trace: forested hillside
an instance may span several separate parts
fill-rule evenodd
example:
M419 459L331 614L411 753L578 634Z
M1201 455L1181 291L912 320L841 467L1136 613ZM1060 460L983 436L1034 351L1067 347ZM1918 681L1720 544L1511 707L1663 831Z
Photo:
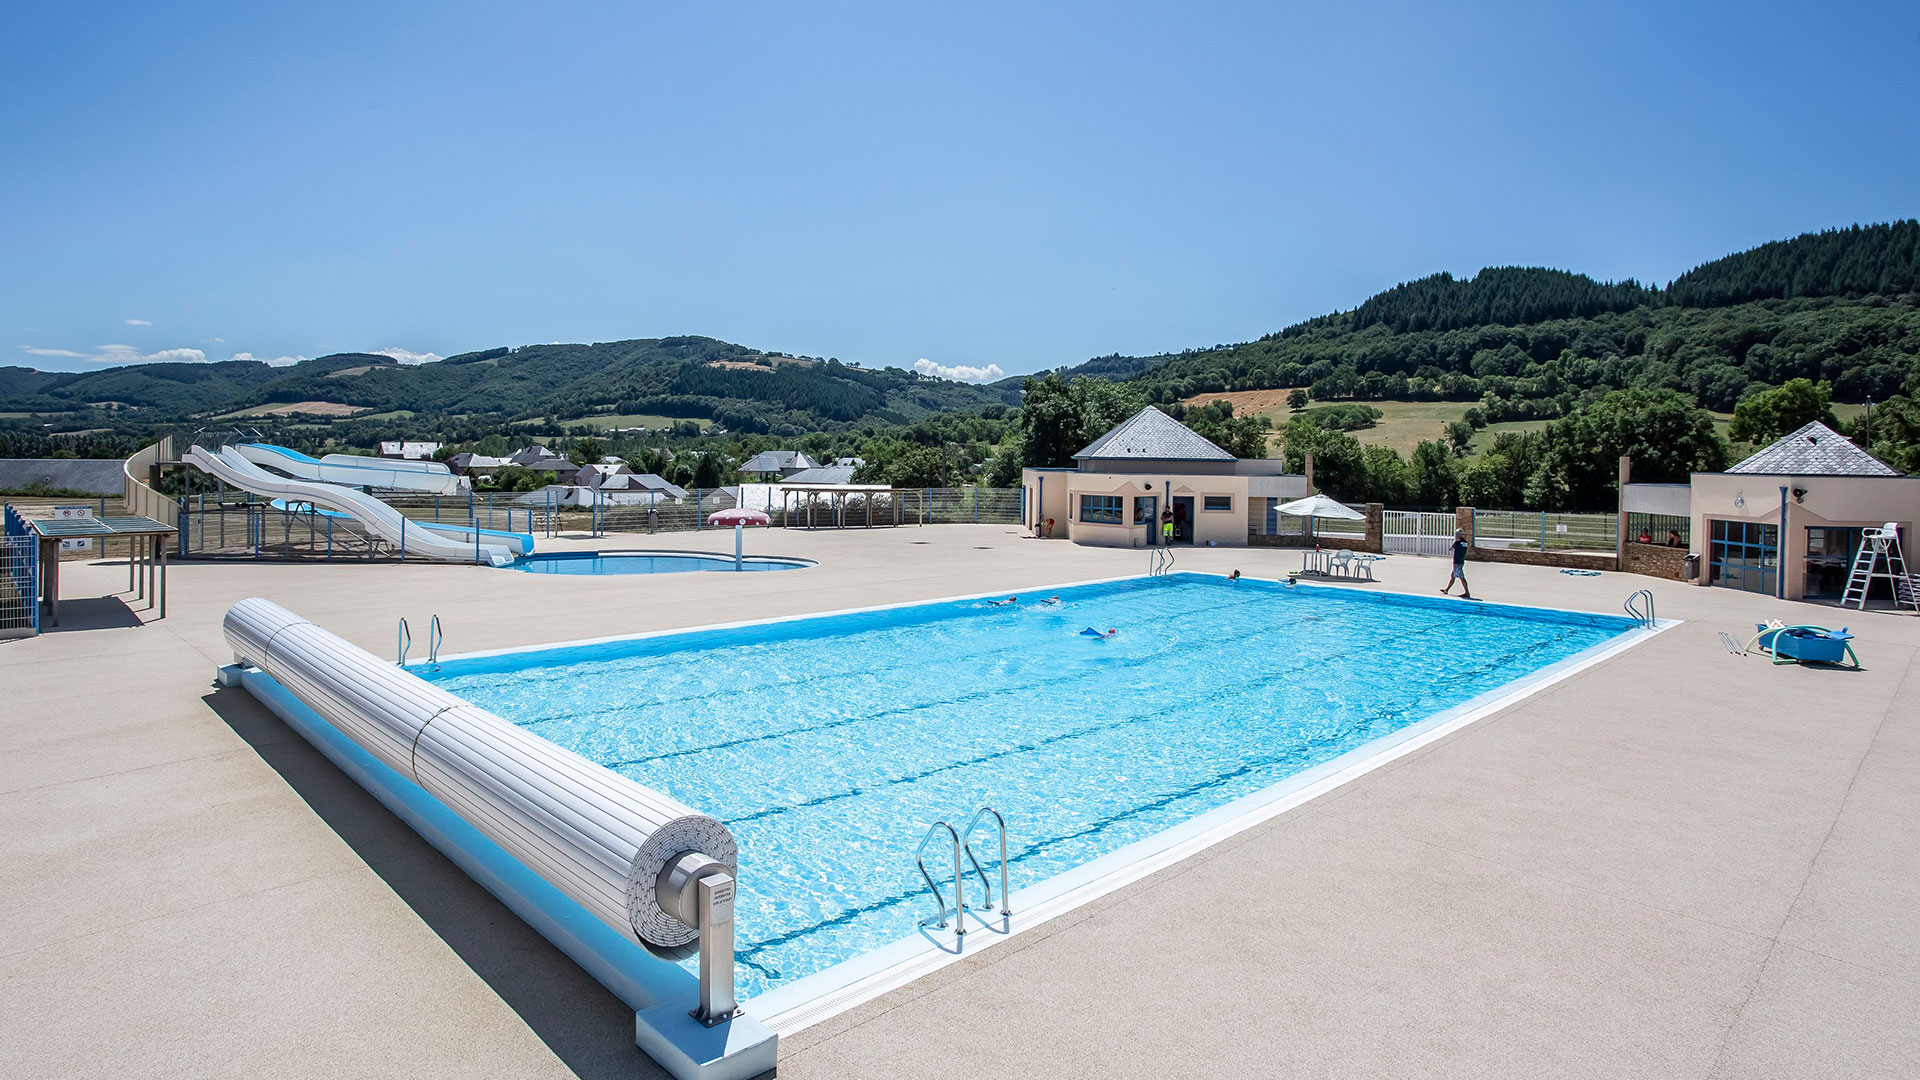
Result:
M1742 396L1798 377L1828 381L1840 402L1896 395L1920 351L1920 220L1806 234L1704 264L1663 289L1538 268L1489 268L1465 281L1442 273L1386 290L1346 312L1314 318L1245 344L1166 357L1101 357L1068 372L1137 379L1152 399L1163 402L1228 390L1307 387L1319 401L1385 399L1487 401L1489 419L1562 416L1587 396L1611 389L1666 388L1693 394L1706 407L1729 411Z
M8 369L0 386L0 411L63 412L108 403L152 411L154 420L207 419L278 404L322 403L374 414L405 410L417 416L499 424L531 420L559 423L604 412L710 420L733 431L795 434L868 419L905 424L933 414L1018 401L1017 389L979 387L930 378L896 368L868 370L827 360L787 357L701 336L491 349L426 364L404 366L377 354L338 354L280 369L253 362L142 365L57 375Z

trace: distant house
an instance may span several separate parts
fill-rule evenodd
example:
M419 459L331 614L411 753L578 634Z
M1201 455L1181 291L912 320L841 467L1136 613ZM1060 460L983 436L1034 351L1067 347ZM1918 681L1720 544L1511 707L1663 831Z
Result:
M535 444L509 455L506 460L507 464L539 472L573 473L578 471L578 467L571 462L542 445Z
M429 460L444 445L438 442L414 441L379 442L379 453L380 457L409 460Z
M851 485L856 466L850 465L833 465L831 466L817 466L799 471L785 477L780 482L785 485L826 486Z
M841 457L834 460L831 465L857 468L863 466L865 463L864 459L859 457Z
M469 452L463 452L450 457L446 463L451 471L457 475L482 476L489 476L497 472L507 464L507 459L476 454Z
M1023 471L1022 522L1054 520L1052 535L1068 538L1077 544L1131 547L1163 544L1162 515L1171 508L1174 527L1172 543L1243 546L1274 505L1310 494L1307 477L1284 474L1283 463L1272 459L1239 459L1151 406L1122 422L1074 455L1073 468L1028 468Z
M820 463L800 451L782 450L760 452L740 466L741 472L765 482L783 480L801 471L820 467Z

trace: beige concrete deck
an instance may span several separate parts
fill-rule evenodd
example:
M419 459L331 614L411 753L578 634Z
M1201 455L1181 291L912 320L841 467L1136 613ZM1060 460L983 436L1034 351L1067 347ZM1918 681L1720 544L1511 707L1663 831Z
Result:
M1532 567L1475 566L1475 591L1489 599L1613 611L1630 588L1652 585L1662 614L1687 624L1337 791L1082 909L786 1041L782 1077L1909 1077L1920 1071L1920 618L1831 610L1612 574L1583 580ZM387 656L397 617L443 616L451 652L1139 573L1146 555L1022 539L1008 527L946 526L861 533L754 533L752 551L813 556L822 565L800 573L566 579L462 567L188 563L174 567L169 619L144 625L116 599L87 601L125 586L123 565L66 566L62 632L0 645L0 1076L602 1077L659 1075L631 1044L631 1014L241 692L213 690L225 606L247 595L266 595ZM1866 672L1777 668L1724 653L1715 632L1745 638L1766 617L1853 625ZM1299 564L1286 550L1185 551L1181 567L1276 575ZM1430 592L1446 573L1440 561L1394 557L1376 587ZM729 547L728 535L705 534L599 545Z

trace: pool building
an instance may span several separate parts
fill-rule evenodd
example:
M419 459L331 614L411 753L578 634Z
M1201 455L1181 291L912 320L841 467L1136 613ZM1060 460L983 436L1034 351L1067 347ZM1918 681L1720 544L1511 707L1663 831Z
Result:
M1086 545L1140 548L1162 544L1161 518L1171 509L1175 545L1245 546L1273 504L1299 498L1311 493L1310 477L1284 473L1284 462L1276 459L1239 459L1151 405L1116 426L1074 455L1075 467L1023 469L1022 494L1026 522L1048 535Z

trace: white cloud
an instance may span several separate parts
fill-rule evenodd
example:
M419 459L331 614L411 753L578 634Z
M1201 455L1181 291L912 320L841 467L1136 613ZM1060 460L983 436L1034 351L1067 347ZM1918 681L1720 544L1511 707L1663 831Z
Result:
M415 365L439 361L444 358L440 354L429 352L416 352L396 347L389 347L383 349L371 350L371 354L386 356L395 360L404 365Z
M206 361L206 356L201 350L193 348L173 348L147 353L134 346L122 344L98 345L92 353L79 352L71 350L22 346L25 351L32 355L68 359L78 359L105 365L117 365L151 363L201 363Z
M287 367L309 359L302 355L286 355L275 357L257 357L249 352L240 352L232 355L229 360L245 362L251 361L264 363L271 367Z
M964 382L988 382L1003 378L1005 374L1002 368L996 364L990 364L984 367L966 366L951 366L938 364L926 358L920 358L914 362L913 369L923 374L938 378Z
M219 337L202 338L202 344L224 344L226 339Z
M145 353L136 347L122 344L110 344L97 346L95 354L85 357L91 362L114 365L154 363L206 363L206 355L201 349L184 347L159 350L151 353Z
M143 319L133 318L123 320L125 325L137 327L148 327L154 325L151 321Z

